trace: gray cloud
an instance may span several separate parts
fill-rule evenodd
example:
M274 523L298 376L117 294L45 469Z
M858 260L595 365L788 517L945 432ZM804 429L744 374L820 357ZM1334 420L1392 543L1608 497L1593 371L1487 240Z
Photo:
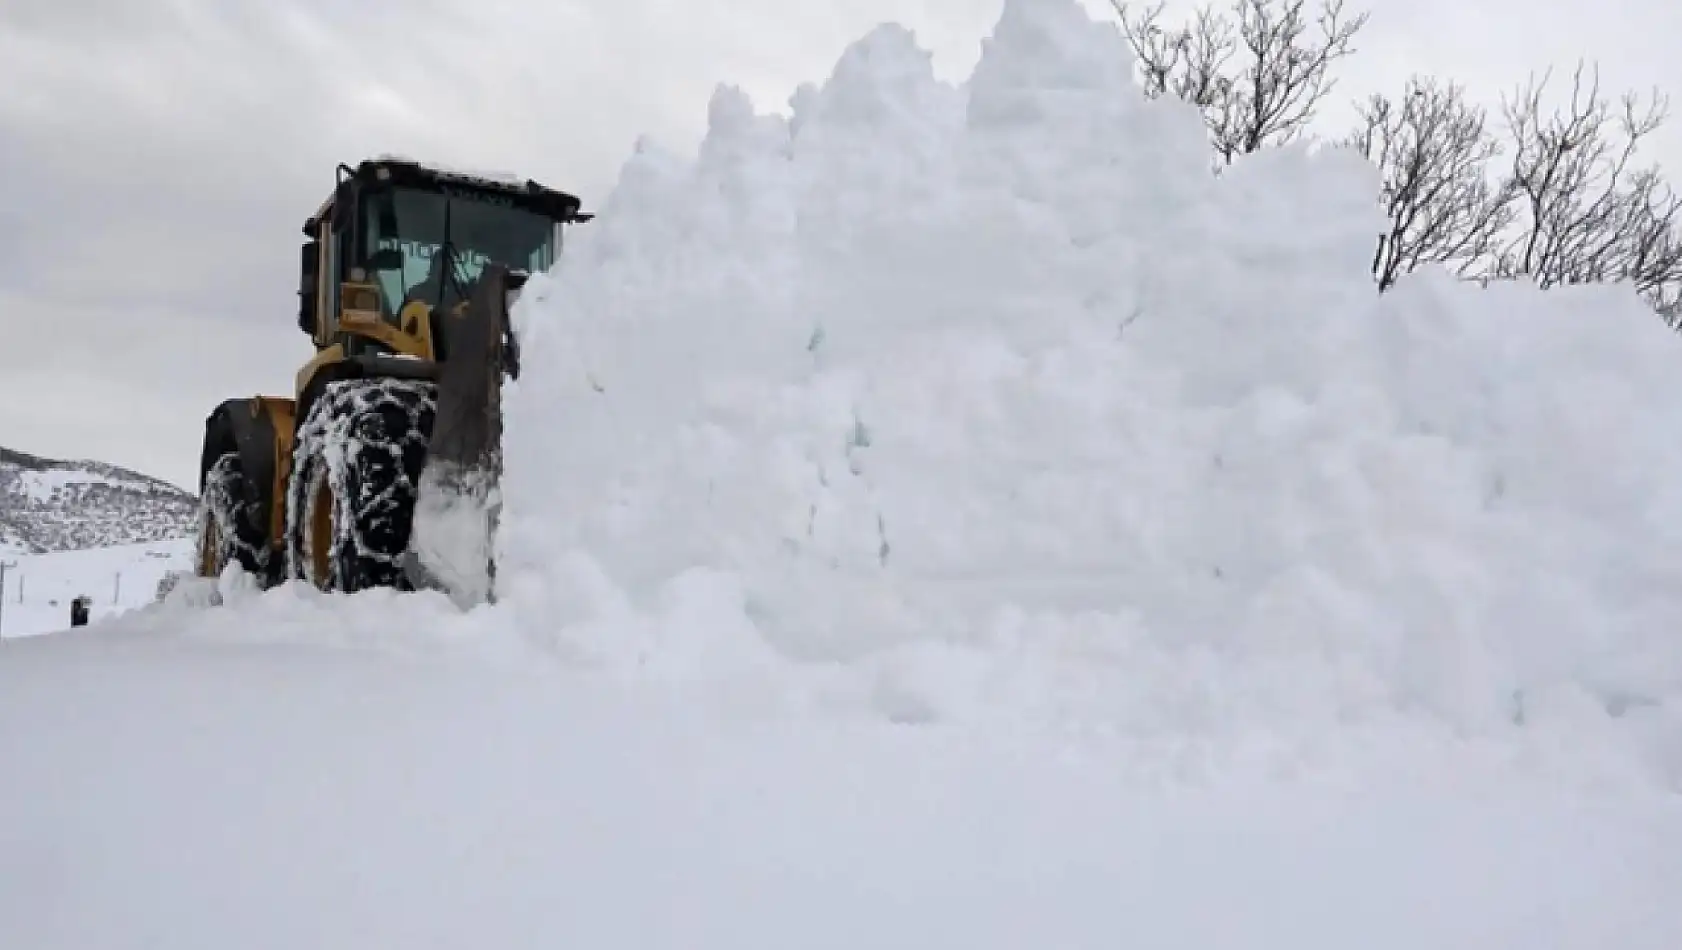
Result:
M638 135L689 148L703 128L707 98L720 80L742 86L765 107L780 108L797 82L822 79L845 45L883 19L915 29L945 76L959 75L971 65L1002 0L705 0L683 4L652 0L291 0L284 4L243 0L10 0L0 7L0 409L0 444L49 454L104 457L186 484L193 480L200 420L221 397L255 392L286 393L309 345L295 327L295 266L301 224L327 193L336 164L387 151L524 174L601 203ZM1474 5L1447 0L1370 0L1375 16L1337 94L1343 99L1397 84L1412 68L1453 74L1495 93L1534 69L1584 54L1609 61L1608 81L1621 85L1667 82L1679 53L1682 13L1664 0L1628 0L1620 6L1561 0L1540 23L1534 3L1500 0Z

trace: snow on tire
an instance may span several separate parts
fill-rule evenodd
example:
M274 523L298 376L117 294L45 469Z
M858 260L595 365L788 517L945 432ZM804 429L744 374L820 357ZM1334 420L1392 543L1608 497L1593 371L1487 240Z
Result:
M287 577L305 580L323 589L347 592L382 586L407 588L401 561L408 544L417 487L424 462L436 401L436 385L427 381L393 379L357 379L330 383L313 405L297 433L293 469L288 482L286 541ZM318 500L325 497L328 535L324 540L314 537L320 523L312 514ZM313 552L324 550L324 572L317 572Z
M267 569L269 548L263 541L262 533L254 528L245 489L243 472L237 451L221 454L206 473L198 511L194 549L199 572L209 570L209 576L218 576L229 563L238 562L248 573L263 574Z

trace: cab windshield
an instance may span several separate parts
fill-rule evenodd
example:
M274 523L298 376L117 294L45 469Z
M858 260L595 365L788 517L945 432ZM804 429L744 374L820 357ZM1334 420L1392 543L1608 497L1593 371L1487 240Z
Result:
M384 254L384 265L373 270L380 286L385 312L395 314L407 303L418 299L434 306L450 306L469 295L486 262L493 261L535 274L553 265L557 228L549 218L514 207L498 195L447 195L418 190L399 188L367 196L364 212L368 251L398 251L398 255ZM455 280L445 274L446 258Z

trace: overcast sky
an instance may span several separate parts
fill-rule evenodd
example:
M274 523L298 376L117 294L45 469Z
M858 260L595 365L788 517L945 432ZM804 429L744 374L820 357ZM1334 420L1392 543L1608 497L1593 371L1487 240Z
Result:
M708 97L720 80L743 86L766 108L781 108L797 82L822 79L843 47L878 22L893 19L915 29L944 76L958 79L973 63L1003 0L256 0L3 0L0 20L0 445L57 457L90 457L127 465L189 487L194 483L203 416L223 397L261 392L290 395L293 373L311 351L296 326L295 271L302 222L326 195L336 164L387 151L524 174L600 203L636 137L645 133L676 147L691 148L702 129ZM1657 0L1349 0L1372 14L1355 59L1345 62L1329 122L1348 113L1342 103L1371 91L1395 89L1412 70L1455 77L1492 98L1537 70L1597 58L1612 88L1665 86L1682 98L1682 3ZM1682 173L1681 114L1662 141L1666 164ZM1090 0L1093 12L1112 17L1106 0Z

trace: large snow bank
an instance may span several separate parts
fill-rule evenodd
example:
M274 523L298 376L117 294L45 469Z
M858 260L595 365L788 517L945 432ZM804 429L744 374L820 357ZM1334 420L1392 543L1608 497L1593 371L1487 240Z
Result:
M727 87L711 103L709 132L693 161L645 144L555 273L533 281L517 311L526 371L509 393L504 559L505 600L541 638L596 662L739 679L800 661L844 661L871 672L874 695L905 718L1031 721L1149 738L1234 732L1306 747L1379 729L1503 737L1642 763L1646 779L1682 782L1682 480L1682 406L1672 396L1682 345L1626 288L1474 287L1426 272L1379 297L1366 268L1381 221L1375 171L1349 152L1287 148L1248 157L1217 178L1194 110L1139 95L1122 38L1070 0L1010 0L968 83L942 84L909 32L886 25L850 47L826 84L799 89L786 116L762 113Z

